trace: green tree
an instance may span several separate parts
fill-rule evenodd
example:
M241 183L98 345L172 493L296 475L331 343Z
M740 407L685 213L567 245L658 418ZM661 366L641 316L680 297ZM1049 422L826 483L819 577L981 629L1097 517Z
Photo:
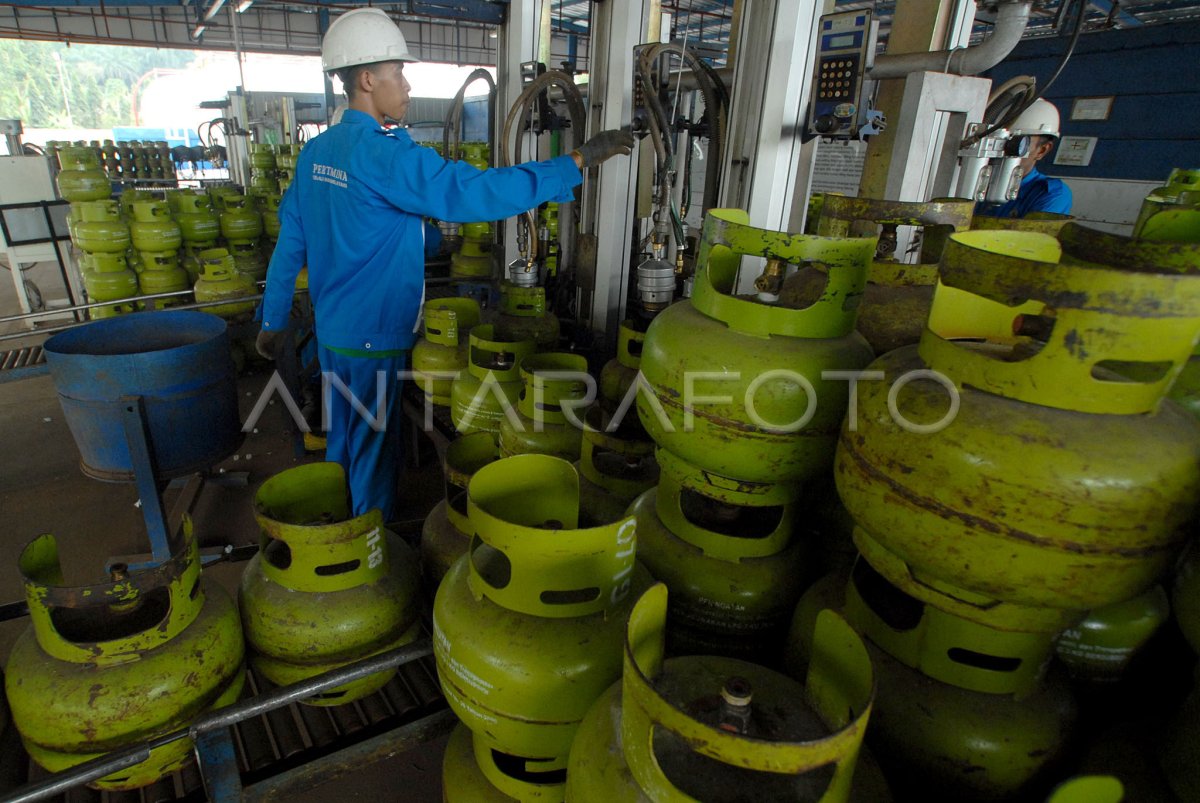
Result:
M154 68L184 68L196 59L196 52L181 50L35 42L3 39L0 43L0 117L19 117L27 127L65 127L71 124L86 128L105 128L133 124L130 94L133 86L140 77Z

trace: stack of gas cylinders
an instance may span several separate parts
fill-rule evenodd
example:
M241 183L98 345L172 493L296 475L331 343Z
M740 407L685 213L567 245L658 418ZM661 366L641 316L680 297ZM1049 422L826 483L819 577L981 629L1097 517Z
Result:
M194 544L149 576L121 569L86 595L64 586L53 537L37 538L20 558L33 619L6 671L10 715L34 759L52 769L176 728L188 717L236 699L246 660L268 684L287 685L417 639L425 606L442 691L460 723L445 748L443 797L453 801L895 800L1102 801L1200 799L1200 551L1191 539L1200 492L1200 425L1185 387L1200 334L1200 235L1194 225L1194 174L1181 172L1150 197L1130 238L1091 230L1062 218L1000 223L971 219L956 201L924 209L826 200L827 220L811 235L758 230L737 210L709 211L686 298L669 303L681 277L653 260L638 271L639 300L617 335L617 355L594 378L583 355L562 349L535 296L518 292L495 312L464 298L430 301L412 363L431 415L448 415L461 434L444 450L445 495L425 521L419 551L386 529L378 511L352 516L342 469L330 463L304 464L268 479L254 497L262 548L243 573L238 607L201 578ZM926 226L921 262L908 272L878 242L898 226ZM100 784L131 789L178 767L186 742ZM390 675L382 672L305 701L312 705L338 705L375 691ZM197 255L206 275L237 272L232 254L208 248ZM102 633L66 610L89 596L105 609ZM878 306L896 302L923 310L922 326L900 325ZM89 697L97 670L111 672L112 706ZM170 642L205 657L199 683L187 671ZM145 705L147 683L175 678L161 704ZM871 313L868 338L856 331L857 316Z
M255 282L263 280L280 228L278 213L281 197L276 178L289 170L275 167L277 157L293 166L299 146L254 146L255 179L245 196L232 187L126 190L116 201L112 197L112 174L106 166L109 150L61 145L53 149L60 166L56 179L60 195L71 203L67 221L73 245L79 250L81 270L89 302L122 302L90 309L91 318L102 318L136 310L146 305L127 300L140 295L179 293L198 287L198 302L236 294L253 295ZM218 248L231 257L236 277L222 270L204 275L202 253ZM185 295L155 299L156 308L189 301ZM228 318L235 307L218 310ZM208 254L210 264L215 264L213 254Z
M475 347L508 370L517 397L499 411L495 446L483 430L455 442L446 455L447 496L427 521L422 551L427 582L438 582L435 633L443 687L464 724L450 741L443 773L447 800L735 799L744 789L773 800L1190 800L1197 796L1200 710L1181 630L1195 648L1200 564L1194 549L1182 560L1200 494L1200 422L1178 401L1200 330L1200 245L1186 170L1151 196L1133 237L1094 232L1060 215L1017 220L971 219L969 205L947 200L920 208L833 203L822 234L803 236L755 230L740 213L717 210L707 216L690 297L622 324L617 353L589 395L567 355L497 340L494 326L476 326L461 364L470 372ZM606 593L604 574L530 573L523 550L567 562L577 526L623 515L635 531L637 564L656 582L629 613L621 675L577 725L572 749L522 730L576 722L578 700L565 692L557 709L525 698L522 683L541 683L547 658L582 672L585 663L527 646L553 642L534 627L561 625L549 600ZM839 780L855 763L826 752L823 764L779 757L782 776L754 776L759 755L735 734L786 742L787 725L766 726L778 681L804 684L784 696L810 703L802 744L813 745L846 727L865 731L852 791ZM907 270L851 220L925 227L921 262ZM580 449L573 476L564 469L557 413L579 408ZM824 717L818 693L831 660L839 666L837 717ZM896 299L922 308L923 325L900 327L883 308ZM548 412L533 444L516 435L538 419L529 411ZM533 487L562 506L554 516L535 505ZM855 311L869 316L867 339L855 332ZM582 624L573 633L600 651Z

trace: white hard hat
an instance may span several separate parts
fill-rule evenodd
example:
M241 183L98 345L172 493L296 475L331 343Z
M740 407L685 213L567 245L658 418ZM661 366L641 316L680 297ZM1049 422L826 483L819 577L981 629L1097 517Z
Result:
M1060 136L1060 114L1054 105L1043 99L1038 99L1021 113L1009 127L1010 133L1014 136L1044 136L1056 138Z
M419 61L409 52L405 38L398 27L385 12L377 8L368 7L353 10L337 17L326 32L322 44L322 68L327 73L358 65L390 61Z

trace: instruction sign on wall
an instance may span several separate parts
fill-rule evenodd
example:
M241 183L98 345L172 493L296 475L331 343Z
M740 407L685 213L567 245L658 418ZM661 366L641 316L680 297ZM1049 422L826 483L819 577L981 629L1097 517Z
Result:
M865 158L867 143L859 141L833 140L834 141L819 140L813 167L811 186L811 192L832 192L854 197L858 194Z
M1060 140L1053 163L1057 165L1080 166L1089 166L1098 138L1094 137L1064 136Z

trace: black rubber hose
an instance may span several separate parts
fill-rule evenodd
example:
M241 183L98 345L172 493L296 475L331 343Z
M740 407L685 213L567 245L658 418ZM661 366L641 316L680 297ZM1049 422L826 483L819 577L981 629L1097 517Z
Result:
M1059 77L1073 53L1082 31L1084 19L1086 15L1087 5L1086 0L1064 0L1068 3L1074 1L1078 8L1078 13L1068 47L1050 78L1039 90L1029 95L1023 104L1014 104L1009 108L1009 112L994 124L982 131L963 140L962 147L969 147L998 130L1006 127L1035 102L1042 97L1049 88Z
M443 133L443 157L449 160L457 159L461 137L460 130L466 89L477 80L485 80L489 87L488 110L488 137L490 152L495 153L493 128L495 117L495 108L497 87L488 69L478 68L469 75L456 94L448 111ZM455 146L451 149L452 138ZM450 135L453 130L453 139Z

